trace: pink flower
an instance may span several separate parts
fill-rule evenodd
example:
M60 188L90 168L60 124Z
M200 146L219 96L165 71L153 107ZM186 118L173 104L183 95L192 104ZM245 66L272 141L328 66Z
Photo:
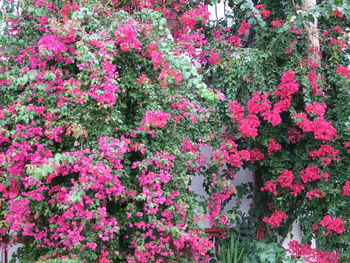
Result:
M343 18L344 14L343 16L343 12L342 14L340 11L336 9L332 11L334 15L335 15L340 18Z
M288 218L288 216L284 213L277 210L275 210L274 214L273 214L269 217L267 217L263 218L263 222L264 222L272 226L273 227L279 227L283 220Z
M268 153L269 156L270 154L271 156L272 152L276 152L280 150L281 150L281 145L277 143L276 142L274 139L270 139L269 142L268 149L267 147Z
M138 36L139 27L138 26L134 20L131 19L126 22L118 26L118 29L115 33L115 42L120 45L121 50L127 52L131 50L132 49L141 50L142 43L139 41Z
M308 191L306 197L310 200L314 199L313 198L313 197L322 198L324 197L323 193L317 189L313 189L315 190Z
M272 21L270 24L273 26L278 27L284 25L284 24L282 19L277 19L279 20Z
M345 186L344 184L342 194L345 196L350 196L350 181L346 181Z
M338 137L337 134L336 129L333 127L332 122L328 122L322 117L318 117L313 123L313 132L316 139L325 140L334 141L335 138Z
M260 91L256 91L258 92L253 93L252 97L248 102L248 111L253 114L270 110L271 106L269 101L268 100L269 93L263 94L262 93L262 96Z
M196 25L200 23L204 25L208 22L210 14L208 11L207 6L202 4L197 8L191 9L185 12L179 19L184 25L186 31L192 30L194 29Z
M210 65L214 65L222 61L220 58L220 54L218 53L212 53L209 58L208 61L208 62Z
M229 107L229 109L228 109L231 115L233 121L239 121L243 119L244 115L244 110L245 110L244 106L240 105L237 101L232 101L228 103Z
M265 9L264 5L262 4L258 4L260 5L255 5L254 8L257 9Z
M38 47L40 52L45 53L48 51L52 52L52 55L59 55L59 54L68 50L68 47L61 41L60 37L59 37L55 35L46 34L42 36L37 43Z
M280 172L280 176L278 177L277 182L279 182L282 188L286 188L291 186L295 176L294 175L291 170L285 170Z
M243 20L240 27L239 27L238 31L238 35L243 35L249 31L247 30L251 28L251 26L245 21L247 20Z
M303 185L299 184L293 184L289 186L289 190L290 190L292 195L296 197L296 195L297 197L299 193L305 189L305 187Z
M87 241L86 246L93 250L95 250L97 246L97 244L93 242L88 242Z
M328 231L325 233L325 237L326 236L332 233L332 231L333 231L339 234L343 233L346 231L343 220L340 218L333 218L329 215L327 215L320 221L320 225L323 227L327 228Z
M43 16L40 18L38 18L38 20L41 26L46 26L48 23L48 17L47 16Z
M256 138L254 137L258 136L258 130L257 128L260 124L260 122L257 116L255 115L247 115L246 118L243 119L239 121L238 126L239 131L243 134L240 135L243 137L249 137Z
M265 191L273 193L273 195L277 196L278 193L276 189L277 185L273 180L269 180L264 183L265 186L260 189L261 191Z
M166 112L158 111L153 112L149 110L147 110L143 119L142 120L142 124L147 127L149 128L151 126L158 128L166 127L168 119L171 117L171 114Z
M342 76L348 78L346 79L350 79L350 69L341 65L339 65L336 69L336 73L338 73L342 75Z
M257 161L261 160L265 158L265 155L258 150L260 149L255 148L251 150L249 150L250 158L250 162L253 163Z
M296 129L291 129L287 131L290 136L289 135L288 139L291 143L295 143L300 141L301 140L303 136L301 135L300 131L299 131Z
M265 112L264 111L261 115L265 121L266 119L266 121L274 126L275 126L279 125L282 121L281 117L280 115L281 111L275 108L273 110L269 110Z
M337 136L338 136L335 128L333 127L332 122L327 122L324 118L323 116L319 117L313 121L310 121L305 113L299 113L295 115L295 119L297 126L303 130L305 132L313 132L316 140L317 139L323 140L325 141L329 140L330 141L334 141Z
M273 92L276 94L281 98L286 98L297 92L299 89L299 84L296 82L295 77L295 72L291 70L283 73L281 80L281 82L277 87L277 89L278 91Z
M332 146L324 144L325 145L321 145L320 149L309 152L309 156L312 157L313 160L317 159L319 157L322 164L326 166L327 166L333 161L339 161L340 159L337 155L339 151L332 147Z
M285 54L289 54L293 51L296 44L296 43L292 41L288 41L288 42L290 45L289 49L285 51Z
M309 166L300 172L300 176L303 183L307 183L318 180L319 179L326 176L326 173L321 174L320 171L319 167L315 166Z
M238 36L231 36L227 41L227 42L236 46L237 47L241 47L241 41L242 41L240 37Z
M258 12L262 15L263 19L267 19L270 15L270 11L268 10L265 10Z
M303 260L307 263L338 263L340 260L340 254L333 252L332 251L327 253L322 251L318 251L315 249L311 248L311 246L307 243L302 245L297 241L290 241L288 244L289 249L286 250L290 254L292 258L303 257Z
M256 7L254 8L262 11L258 12L262 15L263 19L267 19L270 15L270 11L265 9L264 5L260 4L260 5L253 6Z
M346 148L349 148L347 151L347 153L350 153L350 146L350 142L346 142L345 145Z
M305 109L306 110L308 114L313 114L317 116L324 116L327 106L326 104L321 104L314 102L312 104L308 104Z

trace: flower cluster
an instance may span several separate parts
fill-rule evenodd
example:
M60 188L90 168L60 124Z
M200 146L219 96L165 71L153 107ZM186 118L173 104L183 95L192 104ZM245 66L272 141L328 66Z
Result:
M266 9L265 9L264 5L261 4L259 5L254 6L255 9L259 10L259 14L264 18L262 19L267 19L270 15L270 11Z
M300 177L304 184L305 183L306 183L318 180L318 179L325 178L325 180L328 180L329 175L330 176L327 172L321 173L320 168L317 166L316 166L312 165L314 166L309 166L306 168L300 171Z
M130 49L135 49L139 51L141 48L142 44L138 38L138 32L140 28L139 27L135 22L135 21L130 19L125 23L119 25L117 30L114 35L115 35L115 42L120 45L121 50L124 51L130 51Z
M305 132L313 132L315 139L318 139L324 141L334 141L337 136L338 136L336 130L333 126L333 123L331 122L326 121L322 116L317 118L313 121L308 119L308 117L306 113L299 113L295 115L295 119L297 126Z
M269 155L270 155L274 152L278 152L282 148L280 144L277 143L274 139L270 139L269 142L269 144L267 148L268 154Z
M273 180L269 180L265 182L264 187L263 187L259 190L264 191L270 192L273 193L276 197L278 194L278 193L276 189L277 189L277 185Z
M345 196L350 196L350 181L346 181L345 186L344 184L342 188L343 188L342 194Z
M340 218L333 218L329 215L326 215L320 222L320 224L321 226L326 228L327 230L327 231L324 235L326 236L332 233L332 231L333 231L339 234L344 233L346 230L344 226L344 221Z
M283 220L288 218L288 216L284 213L280 211L276 210L270 217L267 217L263 218L263 222L264 222L272 226L273 227L279 227Z
M166 126L167 124L168 119L171 117L171 114L165 112L159 111L157 111L153 112L149 110L147 111L146 111L145 115L142 121L142 124L149 128L149 127L162 128Z
M319 198L323 198L324 196L322 192L317 189L313 189L315 190L308 191L306 195L306 197L310 200L311 200L315 197Z
M313 248L308 244L307 243L303 244L299 244L299 242L297 241L290 241L288 244L289 249L287 250L290 254L292 258L296 258L300 257L308 263L338 263L340 259L340 254L335 252L327 252L319 251Z
M210 13L208 12L207 7L206 5L200 5L198 8L192 9L185 12L179 19L183 23L186 30L193 30L197 24L207 24L209 17Z
M238 31L238 35L242 35L246 34L251 27L246 21L247 20L243 20L240 27L239 27Z
M328 166L333 161L339 161L340 159L337 155L339 151L329 145L321 145L320 149L312 151L309 152L309 156L314 160L318 158L323 165Z
M336 72L337 73L341 74L342 76L348 78L346 79L350 79L350 69L341 65L337 67Z

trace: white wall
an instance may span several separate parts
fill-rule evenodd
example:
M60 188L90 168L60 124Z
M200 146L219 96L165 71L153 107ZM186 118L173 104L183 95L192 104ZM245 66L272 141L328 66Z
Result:
M224 0L220 0L220 2L215 5L211 6L209 6L208 10L210 13L210 20L213 21L219 20L225 18L225 10L226 12L226 16L228 12L232 12L232 9L228 7ZM231 25L232 25L232 20L228 19L228 24Z
M240 169L236 175L237 178L233 181L233 185L236 186L247 183L254 183L254 173L249 170ZM296 240L300 242L302 238L302 232L299 224L297 220L293 225L292 229L285 239L283 241L282 245L284 248L288 248L288 243L292 240ZM191 186L193 190L197 195L205 198L209 198L205 191L203 187L204 176L199 174L194 177L192 181ZM252 203L251 199L246 198L241 201L239 208L241 212L247 215ZM234 207L237 203L237 198L232 198L228 204L224 207L224 211L226 212ZM207 161L211 157L211 153L208 148L201 148L201 153L207 156ZM203 227L209 227L209 221L207 220L201 223Z

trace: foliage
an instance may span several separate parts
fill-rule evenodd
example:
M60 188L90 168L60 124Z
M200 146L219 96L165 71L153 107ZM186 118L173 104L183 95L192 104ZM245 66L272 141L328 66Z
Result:
M240 246L239 240L239 236L237 237L233 236L232 234L229 241L227 247L221 247L219 252L218 255L220 262L231 263L236 263L240 262L243 257L246 248L244 246Z
M259 262L263 263L294 262L287 254L282 246L276 243L270 243L265 241L257 240L245 240L235 234L231 234L228 241L226 240L222 240L223 244L219 249L218 254L217 252L216 262L229 263L250 263Z

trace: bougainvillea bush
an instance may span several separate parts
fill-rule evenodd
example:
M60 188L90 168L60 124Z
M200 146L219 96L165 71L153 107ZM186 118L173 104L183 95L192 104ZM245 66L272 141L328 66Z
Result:
M208 252L213 245L199 225L200 216L205 214L191 189L191 179L206 160L198 148L221 130L211 115L216 115L214 107L220 96L206 87L189 58L176 51L166 20L161 14L145 10L131 14L107 3L52 2L39 0L31 2L20 2L20 12L15 1L6 3L8 15L1 40L0 166L1 242L6 244L20 243L24 246L18 250L17 256L21 262L64 260L77 262L208 262Z
M349 210L347 206L350 190L349 78L347 36L345 31L349 26L349 6L343 1L328 1L323 5L305 5L313 1L283 1L273 4L269 1L226 1L233 10L233 26L228 25L228 20L209 24L208 1L35 1L8 1L1 6L3 18L0 52L0 199L1 207L0 228L1 242L5 244L22 243L16 256L22 262L207 262L214 245L201 226L204 219L224 234L232 229L239 232L240 242L264 238L259 244L282 243L296 220L300 222L303 232L303 242L291 241L288 250L292 258L302 258L309 262L345 262L349 255ZM238 211L224 212L223 206L236 194L242 195L248 191L253 195L254 201L248 217L238 217ZM232 183L240 167L248 167L256 173L255 187L235 190ZM205 199L197 197L191 189L192 177L199 173L204 176L204 187L209 197ZM177 17L182 29L172 36L168 28L171 17ZM202 155L203 149L210 149L211 156ZM312 239L316 241L317 248L309 246Z
M216 54L215 61L210 60L205 73L208 83L225 93L228 103L228 120L223 119L228 127L227 132L240 152L247 150L251 153L244 165L255 172L256 178L254 188L242 188L242 193L249 191L253 192L253 207L248 218L244 218L242 222L253 222L239 225L237 230L251 236L261 232L267 226L265 238L282 243L296 220L300 223L303 233L303 245L292 241L289 251L293 257L301 257L310 262L347 262L349 258L349 214L348 205L350 171L349 144L350 137L349 122L350 111L349 102L349 50L348 46L349 8L347 1L330 1L318 5L314 1L227 1L234 13L235 24L228 28L225 21L217 21L217 29L211 35L211 54ZM228 155L228 165L236 161ZM312 238L316 243L316 247L310 247Z

